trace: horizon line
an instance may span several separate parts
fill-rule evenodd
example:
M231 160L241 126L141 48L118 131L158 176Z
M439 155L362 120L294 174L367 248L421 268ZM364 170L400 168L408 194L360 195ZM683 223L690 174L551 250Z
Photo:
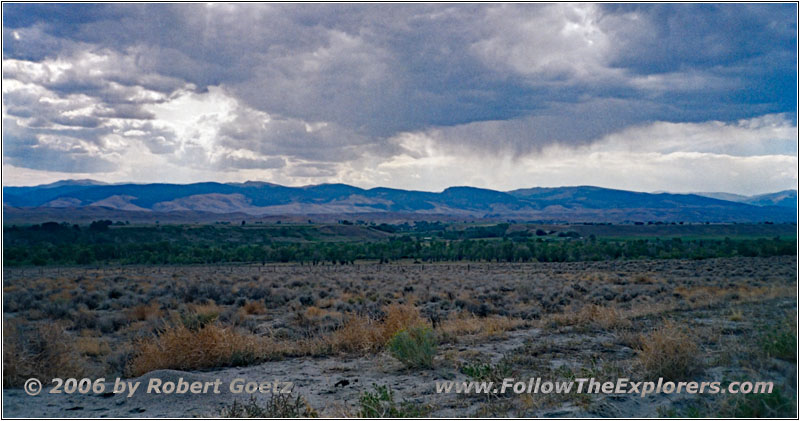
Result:
M411 192L440 193L453 188L471 188L506 193L520 190L541 188L539 189L547 189L588 187L648 194L669 194L692 195L715 194L728 194L746 197L752 197L789 191L797 192L798 188L792 188L753 194L734 193L726 191L701 191L683 192L664 190L645 191L585 184L575 185L547 186L539 186L525 187L508 190L502 190L491 188L466 185L455 185L449 186L439 191L420 190L395 187L379 186L369 188L341 182L331 182L301 185L286 185L267 181L247 180L242 182L204 181L198 181L186 183L170 182L134 182L130 181L116 182L108 182L95 179L62 179L53 182L31 185L7 185L3 184L2 188L32 188L46 186L59 183L74 182L94 182L96 186L141 185L159 184L176 185L186 185L212 183L227 185L254 183L267 184L290 188L305 188L328 185L342 185L356 188L367 191L381 188L386 189L402 190Z

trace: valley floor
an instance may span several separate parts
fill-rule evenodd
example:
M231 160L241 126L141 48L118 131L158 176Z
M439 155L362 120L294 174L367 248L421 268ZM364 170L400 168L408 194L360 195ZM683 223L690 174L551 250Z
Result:
M5 269L3 417L181 417L235 415L233 403L251 405L246 395L232 395L225 386L233 380L292 382L304 409L329 418L368 415L375 405L398 416L464 417L468 416L533 417L796 416L797 367L796 362L796 257L515 264L378 265L306 267L288 265L239 267L197 266L163 267ZM605 382L627 377L637 382L665 377L677 381L773 381L775 390L770 395L610 394L436 394L436 381L499 381L507 377L559 381L591 376ZM35 376L44 380L51 377L125 378L145 384L150 380L222 381L221 394L152 395L139 391L130 398L120 395L41 394L31 398L20 387L25 378ZM412 368L400 361L388 343L415 323L428 326L438 344L431 368ZM253 407L269 409L271 394L257 394ZM391 399L369 399L379 395L376 384L393 392Z

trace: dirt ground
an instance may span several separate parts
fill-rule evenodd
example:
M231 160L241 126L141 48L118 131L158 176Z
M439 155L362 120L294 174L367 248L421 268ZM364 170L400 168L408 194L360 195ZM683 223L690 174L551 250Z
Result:
M724 416L796 416L797 367L796 363L797 263L795 257L659 260L519 264L489 263L304 266L297 265L10 269L4 271L4 417L147 417L214 416L228 414L234 401L247 403L247 396L230 394L180 395L47 394L28 397L20 387L28 376L46 381L53 377L150 379L221 380L224 386L233 380L293 382L295 395L321 416L357 416L364 413L365 396L375 391L375 385L388 386L401 416L425 414L434 417L495 416L595 417ZM553 381L579 378L651 380L663 375L682 381L773 381L777 392L755 398L725 395L653 394L643 397L625 394L436 394L435 382L540 378ZM431 366L419 368L400 361L387 342L414 323L423 324L434 336L437 344ZM233 354L219 351L219 342L233 341ZM271 394L256 394L257 405L268 406ZM247 350L248 358L229 358L241 350ZM202 335L228 335L215 342ZM197 358L186 360L182 354L197 352ZM167 340L174 337L185 347Z

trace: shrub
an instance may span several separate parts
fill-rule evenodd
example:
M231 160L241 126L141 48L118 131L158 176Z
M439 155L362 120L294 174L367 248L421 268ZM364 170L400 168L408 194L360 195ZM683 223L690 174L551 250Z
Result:
M181 314L181 322L184 327L191 330L196 330L201 329L213 322L217 320L219 316L219 312L210 312L206 313L194 311Z
M487 363L469 363L462 366L460 370L461 372L476 381L489 381L498 383L502 383L503 379L511 377L512 373L511 365L504 359L495 364Z
M66 319L70 317L71 308L71 304L67 301L59 299L53 302L48 303L41 307L46 315L50 318L55 319Z
M102 356L110 353L111 349L107 341L100 338L90 337L80 337L75 340L75 347L81 354L89 356Z
M427 323L413 305L399 305L395 304L387 307L385 317L381 320L375 320L365 316L353 316L348 318L340 328L334 331L329 339L330 344L333 349L347 352L364 353L376 352L383 349L387 344L397 333L413 326L422 326L427 327Z
M72 339L59 324L45 324L34 327L26 324L8 322L4 324L3 341L3 384L7 387L21 386L27 378L35 377L47 384L53 377L72 377L79 378L88 374L86 369L88 362L77 350Z
M304 397L298 395L293 398L291 394L273 394L265 406L259 405L255 397L252 395L248 403L241 404L235 400L231 406L223 409L220 413L220 417L225 418L314 418L318 417L317 412L309 406Z
M265 314L267 311L264 302L259 300L260 301L250 301L246 303L243 307L244 312L249 315L256 315Z
M427 321L423 319L419 311L415 306L408 304L392 304L387 307L386 314L382 324L382 332L384 343L388 341L392 338L400 331L413 326L423 326L427 325Z
M796 325L790 316L784 322L764 328L766 330L761 339L762 343L762 347L769 356L790 361L796 361L796 356L797 344Z
M662 408L658 409L660 417L679 418L743 418L747 419L764 418L797 418L796 404L791 398L786 396L779 387L769 393L729 394L718 400L711 401L707 400L697 400L692 404L682 409L673 407L669 409Z
M414 418L425 417L430 411L429 407L420 405L405 401L399 404L394 401L394 392L387 386L380 386L373 384L374 392L364 391L359 398L359 417L366 418Z
M414 368L431 368L433 365L433 360L437 350L437 342L434 333L430 328L422 326L416 326L400 331L394 336L389 343L389 348L392 355L409 367Z
M692 337L687 333L687 329L676 325L670 321L666 321L663 327L654 331L642 339L642 346L638 358L648 375L656 378L663 377L667 380L683 380L700 370L701 365L698 355L698 347Z
M722 403L721 407L717 413L710 416L722 418L792 418L797 416L796 405L786 396L782 393L780 389L775 389L771 393L765 394L744 394L730 395Z
M333 349L346 352L363 353L367 353L377 351L383 348L385 344L381 327L377 322L361 315L348 318L341 327L333 332L330 338L330 342Z
M153 300L148 305L140 304L136 306L131 308L127 311L129 320L134 321L140 321L157 319L162 315L158 301Z

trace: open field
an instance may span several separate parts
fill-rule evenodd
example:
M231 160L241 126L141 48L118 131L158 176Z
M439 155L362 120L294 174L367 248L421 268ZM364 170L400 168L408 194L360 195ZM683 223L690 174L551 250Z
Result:
M376 406L388 415L473 416L796 416L796 256L703 259L619 260L591 262L466 262L317 265L282 264L71 267L6 267L4 274L4 416L127 416L262 415L307 415L344 416L373 415ZM663 377L679 381L775 381L774 394L737 397L722 395L595 395L435 394L434 381L541 377L549 381L593 376L604 381L626 376L637 381ZM295 396L302 396L303 405L269 401L269 395L258 395L256 402L226 393L199 398L176 395L123 397L43 395L28 398L19 388L26 378L111 377L205 379L242 377L258 381L278 379L295 383ZM379 391L372 384L389 387Z

